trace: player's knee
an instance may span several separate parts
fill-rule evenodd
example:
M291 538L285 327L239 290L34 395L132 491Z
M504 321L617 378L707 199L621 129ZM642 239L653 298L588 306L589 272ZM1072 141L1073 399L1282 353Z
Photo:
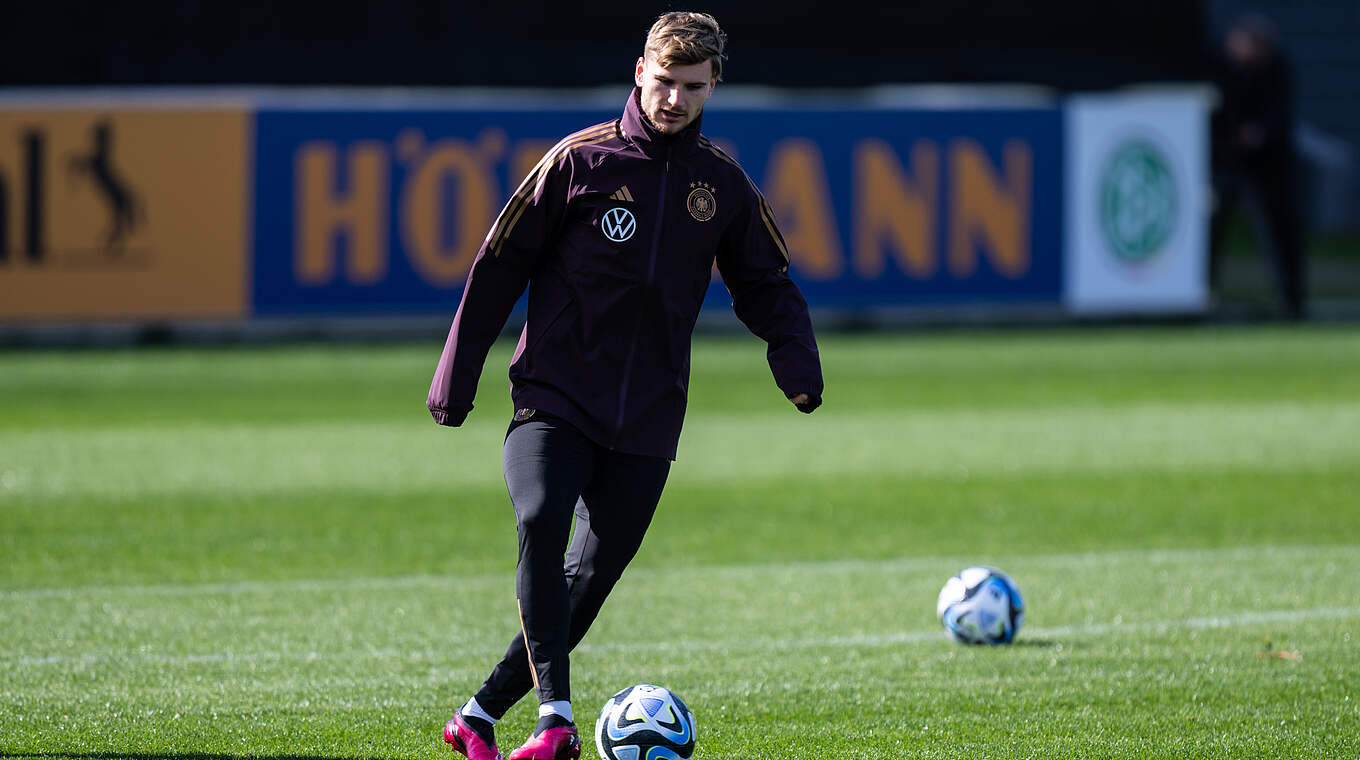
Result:
M559 529L562 519L559 510L554 508L552 504L546 500L540 499L524 499L515 503L515 510L518 527L522 533L535 534Z

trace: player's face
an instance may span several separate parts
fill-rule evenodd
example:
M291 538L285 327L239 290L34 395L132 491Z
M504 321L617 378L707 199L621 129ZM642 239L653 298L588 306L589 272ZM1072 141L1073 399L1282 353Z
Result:
M641 105L645 115L654 127L665 134L674 134L684 129L700 114L716 83L713 77L711 60L696 64L663 67L649 57L638 58L635 73L635 82L641 89Z

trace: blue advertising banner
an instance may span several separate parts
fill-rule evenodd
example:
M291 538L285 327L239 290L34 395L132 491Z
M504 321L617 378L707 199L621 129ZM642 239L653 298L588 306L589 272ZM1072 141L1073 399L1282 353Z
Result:
M767 196L789 246L793 274L813 306L861 307L1003 303L1058 303L1062 288L1062 110L1055 108L944 110L868 109L709 109L703 131L738 159ZM476 251L506 199L538 159L564 135L617 116L612 110L291 110L266 108L257 112L252 301L254 313L261 316L398 313L452 313ZM720 283L710 297L726 300Z

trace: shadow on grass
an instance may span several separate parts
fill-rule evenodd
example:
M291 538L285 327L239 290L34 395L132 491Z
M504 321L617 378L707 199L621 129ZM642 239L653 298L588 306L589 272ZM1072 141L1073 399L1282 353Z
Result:
M73 752L52 751L27 753L21 752L0 752L0 760L18 759L39 760L47 759L52 760L394 760L375 756L335 756L300 754L241 754L196 752L192 751L178 752L117 752L113 751Z
M1081 642L1074 642L1069 640L1036 638L1017 638L1010 646L1026 648L1049 648L1053 647L1074 648L1081 648L1086 645Z

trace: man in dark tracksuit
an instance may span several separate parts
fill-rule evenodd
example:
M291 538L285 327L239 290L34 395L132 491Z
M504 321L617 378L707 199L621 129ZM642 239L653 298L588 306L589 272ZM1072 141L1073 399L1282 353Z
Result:
M532 687L540 700L540 720L528 742L510 754L511 760L564 760L581 752L570 704L568 652L580 641L644 537L674 458L686 405L691 335L716 262L739 318L768 344L767 358L778 387L803 413L819 406L824 382L805 300L789 277L787 250L767 202L739 165L700 134L701 110L720 76L724 34L706 14L666 13L653 26L622 117L572 134L549 151L524 181L495 222L473 266L430 389L428 405L438 424L458 426L470 410L487 352L525 287L529 288L528 317L510 368L515 414L504 444L504 473L518 523L519 551L516 584L522 628L481 688L446 725L445 740L473 760L497 760L493 724Z
M1263 17L1250 14L1235 22L1226 34L1222 53L1215 63L1215 80L1222 98L1212 120L1212 157L1216 203L1210 226L1209 277L1211 286L1217 283L1229 222L1242 199L1253 201L1268 238L1260 242L1274 261L1275 282L1285 317L1296 320L1305 316L1306 286L1305 235L1296 165L1292 74L1286 58L1275 40L1274 27Z

